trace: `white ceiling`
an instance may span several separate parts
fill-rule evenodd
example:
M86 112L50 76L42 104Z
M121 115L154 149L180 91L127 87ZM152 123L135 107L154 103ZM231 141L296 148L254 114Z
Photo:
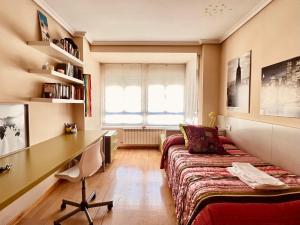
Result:
M71 30L76 31L86 31L90 42L100 41L133 42L137 41L148 42L156 41L181 42L198 42L201 40L222 40L230 32L252 16L271 0L62 0L33 0L42 5L47 7L46 11L49 11Z

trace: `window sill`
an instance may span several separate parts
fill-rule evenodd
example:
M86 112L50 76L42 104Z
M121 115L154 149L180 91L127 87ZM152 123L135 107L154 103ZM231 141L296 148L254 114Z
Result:
M177 126L148 126L150 125L146 126L140 126L124 125L104 125L103 124L102 129L142 129L140 130L147 129L155 129L172 130L179 130L179 127Z

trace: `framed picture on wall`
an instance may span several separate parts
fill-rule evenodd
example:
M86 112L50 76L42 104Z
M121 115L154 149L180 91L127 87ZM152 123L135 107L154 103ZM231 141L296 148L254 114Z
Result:
M261 90L260 113L263 115L268 115L300 118L300 56L293 58L262 68L261 81Z
M48 23L47 18L42 12L38 11L38 17L40 26L41 36L43 41L48 41L50 40L50 36L48 28Z
M28 120L28 104L20 104L0 103L0 157L10 154L14 152L25 148L29 146Z
M227 109L231 111L243 112L244 113L249 113L250 91L251 66L251 51L249 51L242 56L233 59L228 62L227 86Z

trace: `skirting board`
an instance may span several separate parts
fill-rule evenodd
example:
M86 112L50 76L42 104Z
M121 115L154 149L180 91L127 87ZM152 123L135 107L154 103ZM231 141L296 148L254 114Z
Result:
M224 128L230 124L231 130L226 130L226 134L242 149L266 161L291 171L296 174L300 175L300 161L298 156L300 155L300 129L296 128L261 122L231 117L227 117L220 115L218 118L218 122L220 126Z

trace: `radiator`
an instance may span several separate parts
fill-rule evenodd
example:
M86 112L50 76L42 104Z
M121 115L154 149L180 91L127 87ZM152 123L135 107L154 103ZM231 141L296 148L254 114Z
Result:
M159 129L123 129L123 145L159 145L160 143L160 134L165 130Z

